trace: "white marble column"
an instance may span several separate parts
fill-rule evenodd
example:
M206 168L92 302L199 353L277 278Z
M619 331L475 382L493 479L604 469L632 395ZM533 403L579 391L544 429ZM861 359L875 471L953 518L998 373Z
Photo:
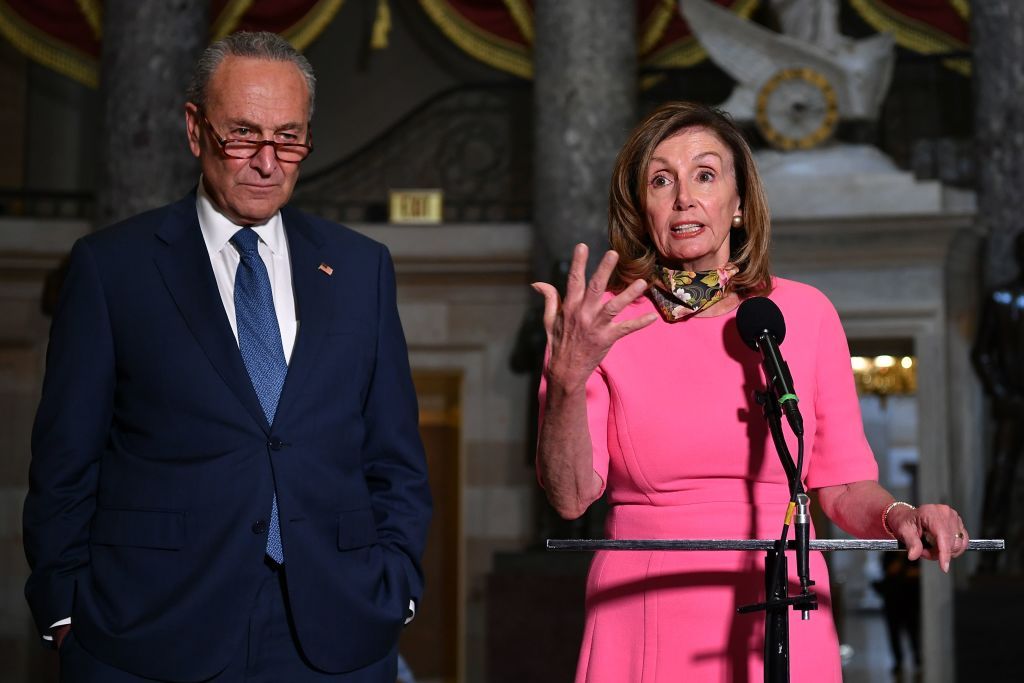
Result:
M637 79L636 72L635 4L630 0L539 0L535 3L534 70L534 219L536 239L535 275L548 279L553 264L570 258L573 245L585 241L598 256L607 249L607 208L608 184L616 155L635 121Z
M188 149L184 121L185 92L194 60L208 42L208 0L176 0L165 2L138 2L134 0L107 0L103 6L103 29L101 71L102 123L97 198L96 226L100 227L179 198L197 180L197 167Z
M1024 89L1024 71L1019 67L1024 61L1024 4L1016 0L986 0L971 2L972 77L975 96L975 134L978 204L977 221L988 237L983 271L984 283L988 286L1002 284L1017 275L1014 244L1015 235L1024 230L1024 218L1020 209L1020 192L1024 184L1024 99L1019 95Z

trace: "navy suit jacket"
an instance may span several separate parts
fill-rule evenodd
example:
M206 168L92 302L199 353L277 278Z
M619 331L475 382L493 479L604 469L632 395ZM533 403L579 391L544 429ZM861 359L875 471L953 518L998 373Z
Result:
M51 331L43 393L34 428L29 490L24 509L24 539L31 570L25 591L41 634L57 620L71 615L76 638L100 660L138 675L184 681L212 677L242 645L257 588L265 578L266 523L275 486L279 505L287 587L301 648L312 664L329 672L351 671L392 655L410 601L422 594L421 557L430 515L430 498L406 347L397 312L393 265L385 247L348 229L287 208L281 210L289 247L299 328L274 424L267 424L224 311L198 221L194 194L77 241Z

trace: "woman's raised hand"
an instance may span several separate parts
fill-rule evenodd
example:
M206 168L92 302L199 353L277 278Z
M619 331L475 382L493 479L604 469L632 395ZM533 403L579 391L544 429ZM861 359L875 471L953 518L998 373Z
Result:
M659 318L655 312L637 318L623 321L614 320L622 310L645 292L648 283L641 279L635 281L607 302L601 302L610 277L618 260L616 251L607 251L588 282L585 275L588 249L584 243L575 247L567 280L565 299L561 301L556 288L549 283L537 282L531 286L545 297L544 322L548 340L549 352L545 371L548 381L569 388L582 387L615 342L625 336L649 325Z

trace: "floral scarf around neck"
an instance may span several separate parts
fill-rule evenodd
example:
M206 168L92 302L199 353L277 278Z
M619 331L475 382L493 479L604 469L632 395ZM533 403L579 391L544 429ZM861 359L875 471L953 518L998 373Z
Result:
M728 282L737 271L737 267L730 262L716 269L698 272L672 269L655 263L655 284L648 289L649 296L666 321L674 322L688 318L718 302L725 296Z

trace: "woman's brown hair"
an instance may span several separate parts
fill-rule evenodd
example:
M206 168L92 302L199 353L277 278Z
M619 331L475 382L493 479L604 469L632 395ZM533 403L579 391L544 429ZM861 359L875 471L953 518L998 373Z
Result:
M618 155L611 181L609 201L609 242L620 257L610 284L612 291L620 291L637 279L651 280L658 254L651 240L646 222L646 173L655 149L660 143L687 128L703 128L713 133L731 150L743 221L742 227L730 230L730 259L739 269L729 282L729 289L741 295L766 295L772 288L769 262L770 218L765 192L750 149L741 131L725 113L702 104L687 102L670 102L659 107L636 127Z

